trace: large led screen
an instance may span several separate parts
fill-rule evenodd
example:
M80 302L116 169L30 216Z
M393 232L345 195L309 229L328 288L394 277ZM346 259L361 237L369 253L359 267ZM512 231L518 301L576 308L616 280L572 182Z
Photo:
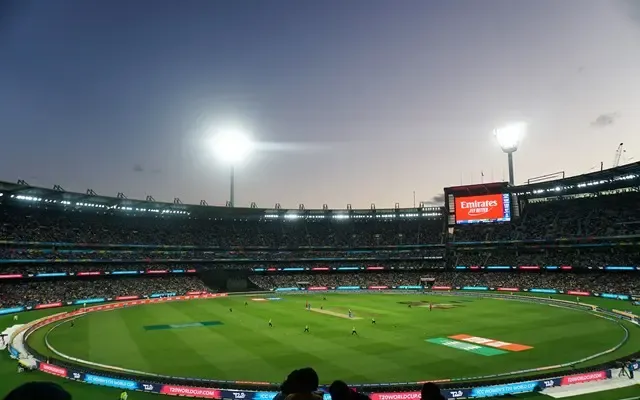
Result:
M458 197L455 198L455 215L457 224L466 224L511 221L510 199L509 194L503 194L498 194Z

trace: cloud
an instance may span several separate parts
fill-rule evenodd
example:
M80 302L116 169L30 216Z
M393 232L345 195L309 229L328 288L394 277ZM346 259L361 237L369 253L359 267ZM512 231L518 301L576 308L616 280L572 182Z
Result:
M597 117L592 123L591 121L591 126L595 128L601 128L609 126L613 124L617 118L617 114L615 113L609 113L607 114L602 114Z
M432 197L432 198L425 202L425 204L432 205L442 206L445 202L445 196L442 192L442 194L437 194Z
M135 164L133 167L133 171L136 172L144 172L144 168L139 164Z

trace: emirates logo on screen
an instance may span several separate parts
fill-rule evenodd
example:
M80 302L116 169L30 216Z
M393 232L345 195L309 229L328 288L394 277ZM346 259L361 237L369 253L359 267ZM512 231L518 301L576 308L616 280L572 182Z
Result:
M475 200L473 201L460 201L460 209L468 210L467 213L468 216L472 216L474 217L481 216L487 213L494 207L498 206L498 200L491 200L481 201Z

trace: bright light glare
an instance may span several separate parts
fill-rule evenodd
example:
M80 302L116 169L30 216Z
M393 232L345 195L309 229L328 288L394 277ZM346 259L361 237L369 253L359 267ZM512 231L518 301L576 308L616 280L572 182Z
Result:
M214 153L218 159L226 163L233 165L237 164L245 160L251 153L254 149L255 145L249 136L243 131L239 129L226 129L218 132L214 138L212 144Z
M494 130L494 134L498 143L504 152L512 152L516 151L521 140L525 133L526 129L526 123L516 123L500 128Z

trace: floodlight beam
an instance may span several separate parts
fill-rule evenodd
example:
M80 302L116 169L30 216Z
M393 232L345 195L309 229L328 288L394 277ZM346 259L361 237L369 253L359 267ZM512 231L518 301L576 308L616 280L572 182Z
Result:
M514 185L514 175L513 154L518 148L519 143L524 135L526 128L526 123L517 123L500 128L494 130L494 135L503 152L507 153L508 161L509 181L510 185Z
M226 163L231 164L239 164L247 158L254 149L254 145L251 139L241 130L223 130L214 138L213 145L213 149L217 158Z
M253 152L255 145L248 134L246 134L244 130L236 128L227 128L219 131L213 140L212 144L214 153L217 158L229 166L230 170L230 182L229 207L235 207L235 167L241 163Z

